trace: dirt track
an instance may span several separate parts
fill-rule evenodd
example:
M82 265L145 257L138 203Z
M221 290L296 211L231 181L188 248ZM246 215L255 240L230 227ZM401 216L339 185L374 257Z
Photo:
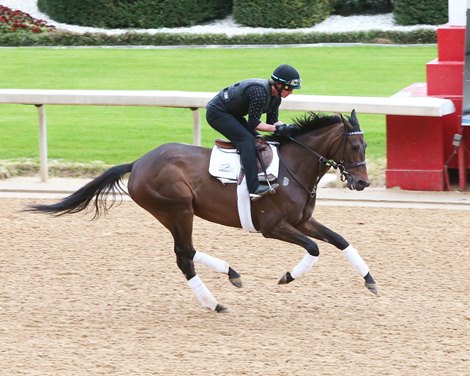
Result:
M243 275L244 289L236 289L221 275L199 265L199 274L220 302L230 309L225 315L209 312L200 307L176 266L170 234L146 212L129 201L111 210L107 218L94 222L81 215L58 218L19 212L27 204L41 200L1 199L0 283L0 375L235 375L427 375L468 375L470 367L470 310L469 305L470 277L470 214L463 211L367 208L318 207L315 214L319 220L345 236L358 250L369 265L381 291L379 298L371 295L339 251L321 242L321 260L307 276L286 286L277 286L277 279L300 260L304 252L297 247L244 232L196 220L194 238L195 248L226 260Z

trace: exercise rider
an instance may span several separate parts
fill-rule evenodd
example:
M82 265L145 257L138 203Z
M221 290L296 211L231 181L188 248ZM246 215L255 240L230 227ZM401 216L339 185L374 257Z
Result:
M248 189L252 200L258 199L268 193L273 193L279 185L275 184L268 185L258 181L257 162L255 139L260 134L256 131L274 132L280 135L289 135L292 129L290 125L282 123L278 118L281 101L292 93L293 89L301 89L301 79L297 70L290 65L282 64L276 68L271 75L271 79L247 79L231 85L221 90L207 105L206 119L210 126L219 132L232 142L237 148L245 174ZM261 115L266 112L266 122L261 121Z

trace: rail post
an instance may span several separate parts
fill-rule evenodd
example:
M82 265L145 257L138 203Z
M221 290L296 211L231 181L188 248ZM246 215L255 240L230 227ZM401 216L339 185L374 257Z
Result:
M196 146L201 146L201 126L199 109L197 107L193 107L189 109L191 109L193 118L193 144L198 145Z
M36 107L38 112L39 128L39 148L40 170L40 177L42 182L46 182L48 179L48 162L47 139L47 129L46 114L45 109L43 104L37 104Z

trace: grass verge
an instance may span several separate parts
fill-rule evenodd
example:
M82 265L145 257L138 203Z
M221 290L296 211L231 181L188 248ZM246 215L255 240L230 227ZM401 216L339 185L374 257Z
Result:
M203 48L179 49L116 49L94 48L81 49L21 48L1 48L2 74L0 78L0 88L145 90L217 91L229 84L248 77L268 77L276 65L288 62L300 70L304 83L300 94L370 96L389 96L415 82L425 82L425 64L436 56L436 46L401 47L395 46L345 46L341 47L320 47L209 49ZM186 109L127 107L47 106L49 159L73 165L92 164L97 160L105 166L132 161L160 144L168 142L181 142L192 143L192 114ZM38 160L37 115L34 106L2 105L0 116L0 160L17 162ZM372 172L372 165L383 166L385 159L385 119L383 115L370 115L358 113L358 117L365 132L368 145L367 158ZM205 113L201 110L203 146L210 146L218 134L205 123ZM287 123L298 113L284 111L280 116ZM28 169L11 168L11 174L27 173ZM51 163L51 175L56 174ZM64 174L63 170L58 169L57 174Z

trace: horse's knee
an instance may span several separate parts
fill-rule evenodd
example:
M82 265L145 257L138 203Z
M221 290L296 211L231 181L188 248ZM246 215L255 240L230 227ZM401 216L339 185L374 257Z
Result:
M187 280L188 280L195 276L196 275L193 262L189 259L187 257L177 256L177 260L176 261L179 268L185 276Z

